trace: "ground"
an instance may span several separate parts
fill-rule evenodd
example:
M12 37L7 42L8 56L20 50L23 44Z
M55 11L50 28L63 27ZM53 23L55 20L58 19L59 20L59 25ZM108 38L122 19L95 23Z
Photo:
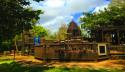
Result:
M76 62L77 61L71 62L66 62L52 61L47 62L42 60L35 59L34 56L15 56L15 61L24 64L22 65L32 66L36 65L34 66L40 66L55 67L70 67L68 68L73 67L88 68L94 68L95 69L102 68L111 69L109 68L117 69L115 68L120 69L124 69L125 71L125 60L105 60L97 62L93 61L89 61L88 63L88 61L84 61ZM1 56L0 59L1 60L14 59L14 56Z

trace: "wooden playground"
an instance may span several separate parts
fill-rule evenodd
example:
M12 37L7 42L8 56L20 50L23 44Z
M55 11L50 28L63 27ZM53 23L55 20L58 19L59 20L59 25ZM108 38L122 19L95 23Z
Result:
M104 31L99 29L100 30L96 29L98 31L94 31L92 35L91 41L84 40L81 36L81 32L79 27L73 22L71 22L67 31L67 39L62 41L46 40L42 41L41 39L41 43L37 45L34 46L34 52L35 58L46 60L71 60L69 61L76 60L94 60L96 61L102 59L124 59L125 57L125 49L124 40L122 40L122 43L119 36L120 36L118 31L114 28L110 30L104 29ZM105 36L107 36L108 34L108 36L113 35L113 37L109 39L110 38ZM123 37L122 37L123 39L125 38ZM119 31L122 32L124 31ZM122 34L124 34L123 32Z
M125 29L123 28L124 26L119 27L121 26L110 27L112 26L106 27L101 27L91 30L91 38L87 39L84 39L81 35L81 30L77 25L76 23L72 21L69 26L67 30L66 38L67 39L58 41L54 40L46 40L42 38L40 38L39 43L35 44L34 43L34 38L30 32L24 32L22 35L22 41L18 41L17 43L16 50L17 48L20 52L21 50L21 54L26 55L34 55L36 59L51 60L62 60L66 61L67 60L71 61L76 60L76 61L79 60L94 60L94 61L106 59L125 59Z

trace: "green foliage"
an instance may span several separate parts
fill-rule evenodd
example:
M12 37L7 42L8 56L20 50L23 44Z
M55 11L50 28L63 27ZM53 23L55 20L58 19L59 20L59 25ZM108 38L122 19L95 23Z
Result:
M62 24L58 31L54 33L52 33L52 32L48 30L48 35L44 37L48 40L65 40L67 32L67 25L66 24Z
M110 6L115 6L120 4L125 3L125 0L111 0Z
M35 10L37 11L30 9L29 9L28 5L30 4L29 0L0 0L0 42L12 39L16 36L14 35L16 35L20 33L24 30L28 30L32 28L32 24L33 25L36 23L39 18L39 14L43 13L40 11L42 10ZM23 7L26 6L28 7Z
M67 32L67 28L66 24L62 24L57 33L56 39L59 40L65 40Z
M48 29L48 35L46 36L45 37L46 40L56 40L56 38L57 34L55 33L51 33Z
M33 29L32 30L35 36L45 37L48 33L46 29L41 26L33 26Z
M90 32L84 29L81 29L81 35L85 38L90 38Z
M103 26L108 26L108 25L112 26L125 25L125 4L120 4L116 6L110 6L109 8L105 8L105 10L103 11L97 12L99 13L95 13L89 14L91 13L86 13L84 18L81 18L81 22L85 22L80 26L83 28L88 29L92 29Z

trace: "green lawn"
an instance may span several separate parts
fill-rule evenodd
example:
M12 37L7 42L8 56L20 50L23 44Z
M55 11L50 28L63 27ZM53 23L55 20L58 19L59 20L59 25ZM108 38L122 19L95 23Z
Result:
M5 63L9 64L15 61L11 60L0 60L0 64L4 64Z
M47 72L125 72L123 70L113 69L108 70L110 69L94 69L84 68L80 68L74 67L76 68L54 68L47 70L44 71Z
M80 68L76 67L72 68L68 68L64 67L62 68L48 67L42 66L44 67L36 66L23 66L23 65L13 61L14 60L8 60L4 61L1 61L0 64L0 72L125 72L123 70L113 69L108 70L110 69L93 69L89 68L91 69L87 68Z

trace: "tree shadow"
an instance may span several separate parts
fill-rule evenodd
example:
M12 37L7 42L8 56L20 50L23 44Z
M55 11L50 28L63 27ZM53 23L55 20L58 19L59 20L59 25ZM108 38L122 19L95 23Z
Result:
M58 68L45 66L44 65L38 66L40 65L35 65L35 64L31 66L30 65L28 66L24 66L22 63L18 62L13 62L9 64L6 63L2 64L0 64L0 72L125 72L122 70L113 70L109 71L105 69L101 69L95 70L97 69L82 68L74 67L75 68L70 68L64 67L60 68L56 67Z
M29 66L25 66L21 63L17 62L13 62L9 64L6 63L0 64L0 72L44 72L44 70L47 70L52 68L54 67L41 66L35 65Z

